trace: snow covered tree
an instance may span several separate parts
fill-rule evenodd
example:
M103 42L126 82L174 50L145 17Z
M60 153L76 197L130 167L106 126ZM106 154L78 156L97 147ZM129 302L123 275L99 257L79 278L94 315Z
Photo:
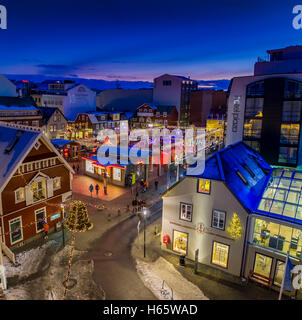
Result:
M232 238L236 240L241 238L242 234L242 227L241 225L239 216L235 213L234 213L231 221L228 228L227 227L227 231Z
M93 225L90 221L86 204L84 202L77 200L76 200L71 203L69 208L69 212L65 220L65 225L70 231L83 232L91 229Z

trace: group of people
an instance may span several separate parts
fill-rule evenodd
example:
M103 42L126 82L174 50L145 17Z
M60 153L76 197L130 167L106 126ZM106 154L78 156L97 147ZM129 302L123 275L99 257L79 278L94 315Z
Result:
M91 194L91 198L93 195L93 193L94 189L96 193L96 197L98 197L100 188L99 184L96 184L94 188L93 184L92 183L89 187L89 190ZM109 194L107 192L107 183L105 179L104 182L104 195L105 195Z

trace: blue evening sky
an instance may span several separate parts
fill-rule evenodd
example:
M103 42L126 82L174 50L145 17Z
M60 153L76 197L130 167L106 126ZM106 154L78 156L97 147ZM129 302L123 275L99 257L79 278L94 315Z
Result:
M151 1L123 0L87 0L83 1L73 0L0 0L0 4L5 5L8 11L8 30L0 30L0 73L9 74L38 74L52 76L80 77L89 79L124 80L150 80L163 73L179 74L207 80L229 78L233 76L252 74L253 65L258 56L265 56L266 50L285 46L302 44L302 31L293 30L292 23L293 16L292 11L294 4L302 4L302 0L255 0L251 1L241 0L155 0Z

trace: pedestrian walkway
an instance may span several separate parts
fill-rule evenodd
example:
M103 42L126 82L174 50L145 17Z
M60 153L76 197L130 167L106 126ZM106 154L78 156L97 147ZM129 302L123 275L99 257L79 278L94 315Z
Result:
M194 274L194 262L186 260L186 266L184 267L179 265L179 256L170 252L161 250L160 243L161 217L149 225L146 229L146 258L143 257L143 236L142 231L132 244L132 250L131 250L133 258L149 262L155 262L160 257L162 257L174 265L177 271L181 273L183 277L195 284L210 300L249 300L253 299L264 300L276 300L278 297L278 292L262 287L252 282L242 284L239 278L234 279L228 274L207 265L199 264L198 274ZM155 236L155 225L159 230Z

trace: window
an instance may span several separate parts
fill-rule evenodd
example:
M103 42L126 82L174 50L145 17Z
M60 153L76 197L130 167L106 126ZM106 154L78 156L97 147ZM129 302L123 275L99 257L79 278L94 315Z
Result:
M298 229L293 228L268 221L260 219L256 219L255 222L253 238L253 243L258 245L285 253L285 254L289 251L290 255L296 258L300 258L302 249L302 231Z
M65 124L62 124L61 126L61 130L65 130Z
M263 96L264 94L264 81L260 81L251 84L247 86L247 96Z
M27 165L27 172L34 170L33 169L33 165L34 164L30 163L28 164Z
M24 188L18 188L15 192L15 203L19 203L25 201L25 192Z
M37 151L40 147L41 145L41 143L39 141L37 142L36 142L34 146Z
M247 98L246 103L245 112L245 116L248 117L263 117L263 110L264 98L260 98L256 97L257 98Z
M192 221L192 211L193 207L192 204L180 203L180 219L186 221Z
M32 122L32 126L35 127L39 127L39 121L37 120L33 120Z
M163 86L171 86L172 85L172 81L170 80L163 80Z
M118 168L113 167L113 180L120 181L121 181L121 170L122 169Z
M46 199L46 180L44 179L40 179L42 180L38 180L32 183L31 188L33 195L33 202L36 202L42 200L42 199Z
M284 163L292 164L296 164L297 162L297 148L289 147L280 147L279 157L278 162L281 164L286 164Z
M210 194L211 181L206 179L199 179L198 181L197 192L199 193Z
M12 245L23 240L22 223L22 218L20 217L14 219L9 221L10 238L11 244Z
M285 99L301 99L302 97L302 83L294 80L285 79L285 90L284 95Z
M186 255L187 253L188 235L189 234L185 233L174 230L173 233L173 250L179 253L184 254Z
M282 120L282 121L295 122L300 122L301 115L302 101L284 101L283 105Z
M49 128L50 132L54 132L54 126L52 125L50 125L50 130Z
M227 268L228 263L229 251L229 245L227 245L220 243L214 241L213 244L212 259L212 263L218 265L222 267Z
M53 158L51 159L50 160L50 165L52 166L56 164L56 160L57 159Z
M57 177L53 179L53 190L57 190L61 188L61 177Z
M281 128L280 141L281 143L290 144L298 144L299 140L300 126L299 124L281 124Z
M212 227L215 228L222 230L226 229L225 228L225 221L226 213L224 211L214 210L213 209L212 218Z
M262 120L260 119L252 119L250 120L245 120L244 125L244 133L243 131L244 138L260 138L261 136L262 124Z
M243 183L247 185L248 183L244 176L242 174L238 169L236 172L236 173L240 179L241 179Z
M272 258L258 253L256 253L255 255L254 270L252 270L256 273L269 278L270 277L272 262Z
M277 260L275 273L274 280L274 285L276 285L281 287L282 282L285 269L285 262L278 260Z
M244 140L245 143L257 151L260 152L260 142L258 141L252 141Z
M39 161L35 163L35 169L37 170L41 169L41 162Z
M46 207L39 209L35 211L36 230L36 233L39 233L43 231L44 229L44 224L46 221Z
M43 160L42 165L43 163L43 168L49 167L48 166L48 160Z

